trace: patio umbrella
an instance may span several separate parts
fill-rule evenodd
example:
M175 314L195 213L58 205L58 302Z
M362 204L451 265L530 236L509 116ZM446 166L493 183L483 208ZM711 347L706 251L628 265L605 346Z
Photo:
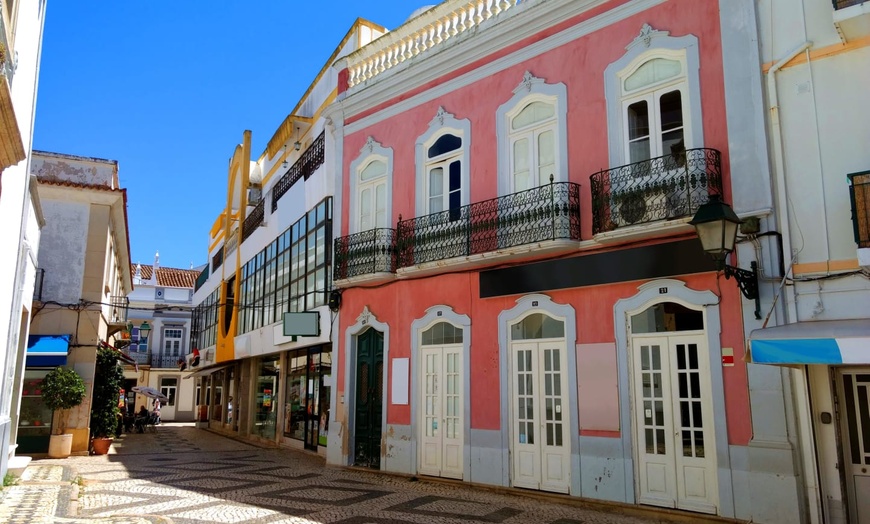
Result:
M150 398L157 399L163 402L168 402L168 397L156 389L152 387L146 386L136 386L130 389L136 393L144 396Z

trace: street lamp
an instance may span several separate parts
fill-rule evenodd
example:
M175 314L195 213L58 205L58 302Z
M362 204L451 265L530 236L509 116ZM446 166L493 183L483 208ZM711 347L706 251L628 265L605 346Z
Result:
M146 320L139 326L140 340L147 342L148 335L149 335L152 328L151 327Z
M759 297L757 261L751 261L751 271L725 264L725 260L728 254L733 251L739 226L742 222L729 205L721 201L720 195L711 195L708 202L700 206L694 217L689 223L695 228L704 250L716 263L718 271L723 269L726 279L734 278L744 296L750 300L755 300L756 304L755 317L761 320Z

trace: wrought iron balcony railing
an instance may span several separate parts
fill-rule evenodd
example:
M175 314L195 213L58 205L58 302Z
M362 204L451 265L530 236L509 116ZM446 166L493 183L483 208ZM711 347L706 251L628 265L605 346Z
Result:
M424 216L399 221L397 228L397 267L402 268L457 257L474 255L517 246L552 240L580 240L580 193L578 184L567 182L551 183L544 186Z
M242 229L242 243L263 223L264 217L264 209L265 199L261 198L250 213L246 217Z
M207 281L209 277L209 267L207 263L199 275L198 275L195 283L194 292L198 291Z
M271 209L274 213L277 209L279 200L298 180L303 179L307 180L324 161L325 156L324 145L324 133L322 132L309 147L278 181L275 185L272 194Z
M593 209L593 234L614 230L621 227L689 216L693 215L700 205L707 202L711 194L722 194L722 185L720 152L714 149L698 148L601 171L590 177Z
M334 239L334 265L333 278L337 280L378 273L394 273L396 269L395 229L378 228Z
M852 216L855 240L859 248L870 248L870 171L865 171L848 175L850 182L850 196L852 211Z
M212 272L216 271L223 263L224 255L224 251L223 246L212 256Z
M110 296L110 302L112 309L110 313L109 323L116 324L126 324L128 316L129 302L129 298L125 296Z
M863 3L868 0L832 0L833 6L835 10L843 9L849 7Z
M168 369L169 368L178 368L178 360L185 357L176 355L174 356L162 354L152 354L150 360L150 364L152 368Z

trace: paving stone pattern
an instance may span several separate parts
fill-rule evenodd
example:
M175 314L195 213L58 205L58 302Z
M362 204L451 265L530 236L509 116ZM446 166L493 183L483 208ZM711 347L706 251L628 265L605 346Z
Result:
M55 493L31 495L26 488L12 515L2 513L7 498L20 496L14 491L6 494L0 504L0 522L24 522L31 524L46 522L179 523L298 524L431 524L450 523L645 524L666 522L661 515L647 514L630 509L594 510L576 503L565 504L549 499L475 488L466 485L387 475L361 469L326 466L323 458L312 453L283 449L263 449L186 425L160 425L156 433L134 434L116 440L109 455L34 461L27 471L34 477L49 477L46 486L34 486L35 479L21 482L28 487L54 488ZM82 487L78 495L75 519L67 507L57 507L57 501L65 499L61 491L75 485L68 480L72 470L82 477ZM56 504L31 508L30 499L53 499Z

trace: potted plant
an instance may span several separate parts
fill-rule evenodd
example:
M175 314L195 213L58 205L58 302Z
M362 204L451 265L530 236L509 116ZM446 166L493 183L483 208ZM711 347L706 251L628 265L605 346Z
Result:
M98 349L96 362L94 388L90 423L92 440L91 445L92 451L96 454L106 454L119 425L119 394L124 379L122 366L119 366L117 353L111 349L104 347Z
M72 369L68 367L57 367L48 373L42 381L41 392L44 405L54 412L60 411L55 429L50 438L48 456L54 458L62 458L70 456L72 443L72 434L64 433L66 419L68 415L67 410L74 408L82 403L86 394L86 386L81 377Z

